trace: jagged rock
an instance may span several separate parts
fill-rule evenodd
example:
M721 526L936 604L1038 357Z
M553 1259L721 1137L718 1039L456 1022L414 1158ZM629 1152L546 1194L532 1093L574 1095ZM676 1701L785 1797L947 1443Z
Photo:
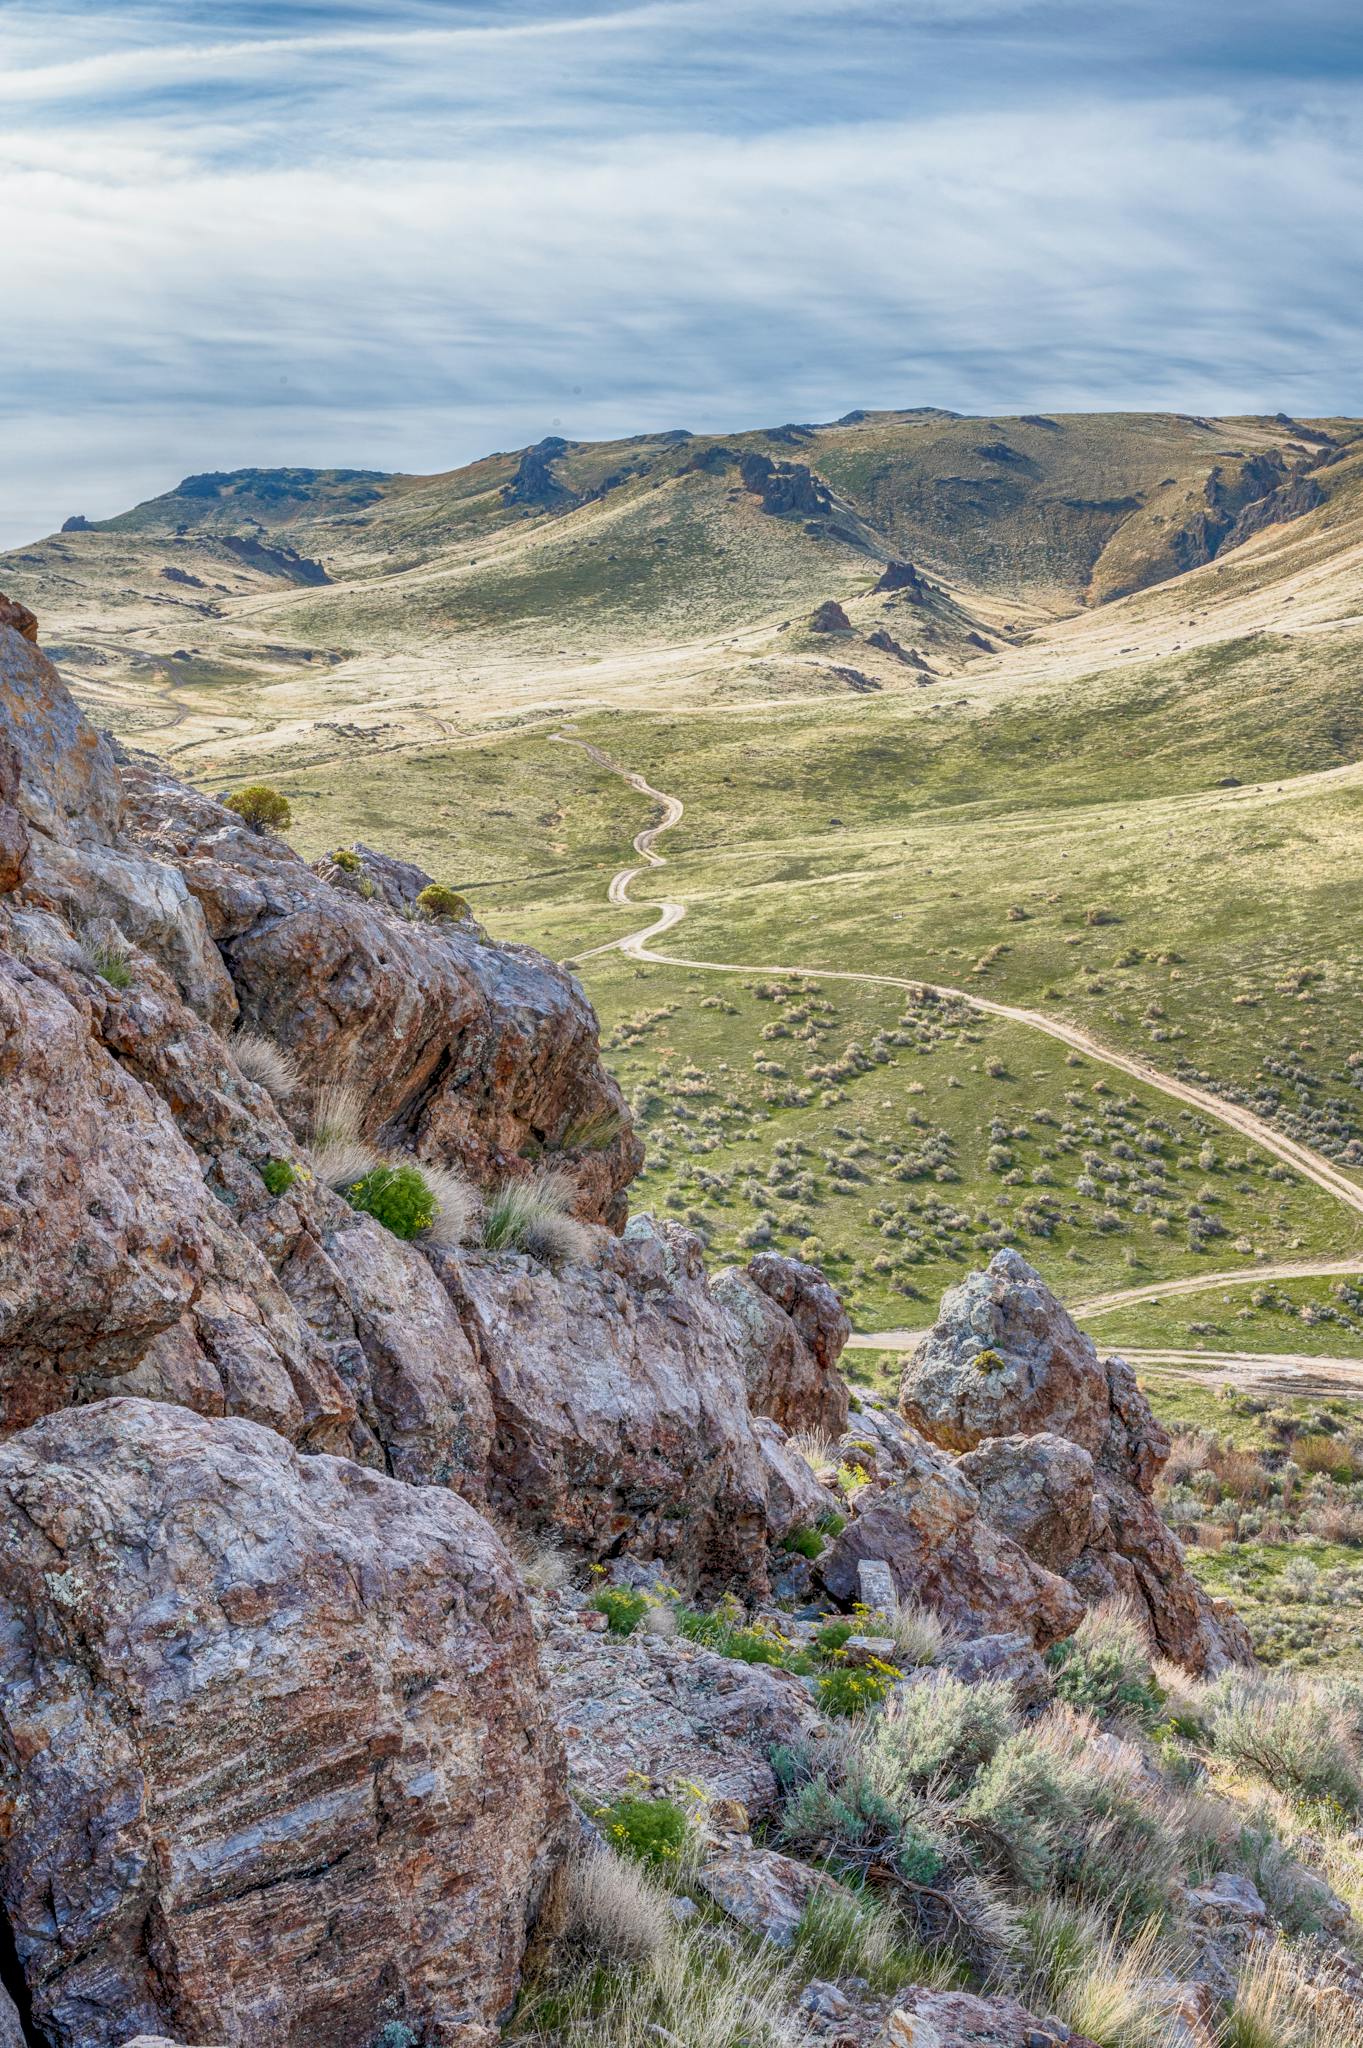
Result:
M800 1678L781 1669L723 1658L683 1639L662 1637L638 1629L625 1640L585 1629L574 1614L550 1619L542 1637L541 1656L567 1758L569 1783L591 1804L606 1804L643 1780L663 1794L682 1783L698 1786L707 1799L739 1801L754 1822L770 1818L777 1806L777 1787L769 1759L774 1748L820 1739L826 1731Z
M789 1447L784 1430L767 1416L752 1417L752 1433L764 1467L766 1494L766 1522L768 1538L775 1543L796 1530L808 1529L839 1510L839 1498L822 1486L803 1457Z
M1169 1453L1169 1438L1145 1400L1127 1363L1116 1356L1104 1361L1027 1262L1008 1248L944 1297L937 1321L906 1364L901 1384L901 1411L911 1424L948 1449L971 1452L991 1437L1062 1436L1088 1454L1093 1464L1092 1512L1082 1547L1067 1568L1070 1579L1090 1603L1120 1594L1137 1602L1162 1653L1197 1671L1217 1670L1227 1663L1253 1661L1248 1634L1227 1607L1203 1596L1187 1571L1181 1548L1152 1504L1153 1484ZM1021 1513L1002 1455L989 1454L990 1486L1007 1520ZM1078 1526L1078 1494L1063 1513L1043 1538L1071 1548Z
M60 529L61 533L81 532L90 530L91 523L85 515L70 515L62 523Z
M578 502L573 493L556 479L553 473L553 463L568 450L568 443L560 437L550 436L522 452L514 477L502 490L502 500L507 506L522 504L533 507L566 508Z
M749 1420L743 1359L734 1325L707 1283L699 1239L678 1225L639 1217L618 1241L602 1235L592 1261L565 1266L557 1275L523 1255L467 1255L438 1263L473 1340L495 1413L490 1498L523 1526L547 1532L594 1559L619 1551L659 1560L685 1589L738 1585L764 1591L769 1477Z
M212 1267L213 1207L195 1159L160 1101L129 1078L98 1041L94 1027L96 995L86 1000L74 982L67 991L0 952L0 1389L2 1426L14 1430L73 1398L80 1375L126 1368L188 1309Z
M893 1614L899 1603L894 1577L889 1565L880 1559L863 1557L858 1561L856 1594L859 1603L874 1612Z
M320 561L303 556L287 545L268 545L254 535L218 535L216 544L245 565L277 578L305 587L329 586L331 579Z
M38 621L36 615L17 600L11 600L0 592L0 628L9 628L31 643L36 644L38 637Z
M851 622L841 604L834 600L827 600L816 609L809 621L809 630L818 633L852 632Z
M26 2038L19 2013L12 1999L4 1990L0 1988L0 2048L26 2048ZM135 2048L135 2044L130 2044L130 2048Z
M232 813L140 760L123 767L133 833L142 848L177 865L205 913L247 1021L297 1055L312 1083L363 1076L371 1095L366 1128L433 1160L466 1164L478 1178L527 1173L526 1149L563 1153L579 1184L578 1214L618 1228L625 1216L624 1190L643 1160L620 1090L601 1067L594 1015L577 981L529 948L493 945L469 922L416 923L332 887L279 838L253 833Z
M383 853L357 841L350 848L338 850L347 858L338 860L336 852L313 863L313 871L333 885L407 916L415 910L418 896L435 879L416 864Z
M961 1457L959 1467L979 1493L983 1514L1039 1563L1062 1575L1075 1563L1089 1539L1094 1499L1094 1467L1090 1453L1060 1435L1046 1434L986 1438L977 1448Z
M1054 1689L1047 1667L1033 1646L1030 1633L1016 1632L979 1636L963 1642L946 1642L940 1655L943 1667L966 1683L975 1684L999 1678L1010 1683L1020 1706L1035 1707L1052 1697Z
M19 780L19 759L17 750L8 739L0 737L0 895L14 890L20 882L30 842L27 828L18 808Z
M790 1948L809 1901L819 1892L835 1893L842 1889L820 1870L771 1849L756 1847L747 1837L730 1841L705 1860L698 1873L699 1885L727 1916L778 1948Z
M951 1459L922 1439L907 1438L901 1462L890 1479L874 1483L857 1496L857 1514L820 1560L820 1573L832 1597L847 1602L857 1592L859 1565L863 1559L884 1560L892 1573L899 1600L918 1599L964 1635L1019 1631L1040 1649L1073 1631L1083 1614L1083 1602L1067 1582L1034 1563L1026 1553L982 1518L979 1497Z
M929 588L913 564L906 561L891 561L886 564L874 588L875 593L902 592L910 603L920 603L926 600Z
M917 1986L901 1996L874 2048L1051 2048L1056 2042L1073 2043L1075 2048L1093 2048L1084 2038L1053 2022L1037 2019L1015 2000L1007 1997L981 1997L959 1991L936 1991Z
M0 1754L0 1890L44 2036L56 2048L104 2048L141 2029L263 2048L291 2039L366 2048L390 2018L432 2043L489 2044L514 1993L526 1938L567 1837L561 1758L545 1709L527 1608L512 1563L487 1525L451 1493L405 1487L343 1459L300 1458L278 1437L241 1420L211 1422L159 1404L117 1400L47 1418L0 1448L0 1707L8 1738Z
M817 1432L836 1438L846 1428L849 1396L837 1366L850 1333L850 1323L838 1295L820 1271L804 1263L772 1253L759 1253L745 1269L728 1268L715 1275L712 1290L741 1328L749 1404L754 1413L769 1416L787 1430Z
M774 460L760 453L746 452L740 458L740 474L744 488L761 497L763 511L774 516L820 519L834 509L829 488L806 465Z

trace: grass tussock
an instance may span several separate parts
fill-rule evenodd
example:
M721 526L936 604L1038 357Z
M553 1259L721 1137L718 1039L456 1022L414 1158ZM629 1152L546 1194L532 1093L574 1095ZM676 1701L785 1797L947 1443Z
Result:
M578 1191L572 1175L554 1168L531 1179L508 1179L499 1183L488 1197L482 1219L482 1242L488 1250L516 1250L555 1266L587 1259L594 1244L590 1228L570 1213Z
M236 1065L244 1076L278 1100L286 1100L295 1095L303 1083L301 1070L294 1056L262 1033L244 1028L235 1031L228 1044Z

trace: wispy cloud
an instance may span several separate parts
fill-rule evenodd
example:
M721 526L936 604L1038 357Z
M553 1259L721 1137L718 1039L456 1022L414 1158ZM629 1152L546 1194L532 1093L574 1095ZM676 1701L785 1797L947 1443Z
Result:
M11 542L50 528L66 512L106 513L194 468L295 460L431 469L556 429L585 436L665 425L732 427L765 418L830 416L854 404L935 402L980 410L1091 405L1338 409L1362 408L1363 112L1339 52L1348 17L1324 0L1289 23L1249 0L1215 32L1206 11L1154 0L1101 14L1066 0L839 0L650 0L615 8L509 0L492 8L238 3L213 8L212 35L186 36L183 10L72 8L62 18L0 6L0 30L15 59L0 78L0 198L10 290L0 334L1 534Z

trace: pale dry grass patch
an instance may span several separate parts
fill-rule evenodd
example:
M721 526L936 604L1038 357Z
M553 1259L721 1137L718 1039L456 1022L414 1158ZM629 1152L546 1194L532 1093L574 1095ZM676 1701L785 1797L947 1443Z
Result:
M518 1250L555 1265L586 1259L593 1246L592 1230L570 1213L578 1192L574 1177L561 1169L552 1169L531 1179L507 1179L498 1184L487 1199L483 1212L482 1241L489 1250Z
M571 1868L567 1933L587 1954L617 1965L649 1964L661 1956L676 1931L668 1891L636 1861L622 1857L608 1848L598 1848L583 1855Z
M456 1168L420 1161L418 1167L436 1199L437 1207L435 1219L425 1235L430 1241L454 1249L474 1236L480 1208L479 1196L469 1179Z
M276 1099L287 1099L297 1092L302 1082L301 1070L295 1057L262 1033L244 1028L236 1031L228 1042L234 1060L241 1073Z

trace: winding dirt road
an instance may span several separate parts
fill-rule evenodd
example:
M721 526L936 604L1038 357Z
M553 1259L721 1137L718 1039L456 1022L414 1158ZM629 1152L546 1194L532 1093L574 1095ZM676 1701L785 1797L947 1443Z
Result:
M638 961L713 973L803 977L891 987L955 1000L980 1013L1034 1029L1212 1119L1269 1153L1362 1217L1363 1189L1338 1167L1239 1106L1163 1073L1148 1062L1106 1047L1083 1028L1030 1009L999 1003L970 991L914 978L809 965L716 962L658 951L650 942L683 922L687 906L674 900L656 899L657 917L648 925L577 954L567 964L617 950ZM1363 1253L1356 1258L1245 1268L1235 1272L1198 1275L1111 1292L1074 1305L1072 1313L1081 1318L1139 1302L1204 1292L1221 1285L1306 1277L1345 1276L1363 1272ZM655 843L685 815L682 800L650 785L640 773L625 769L597 746L559 731L553 739L578 748L660 807L661 815L636 835L632 844L645 865L623 868L611 878L607 900L618 908L634 907L631 887L640 875L668 864ZM1280 1354L1127 1351L1133 1362L1270 1367L1287 1376L1310 1368L1318 1374L1356 1374L1351 1385L1363 1387L1363 1362ZM854 1346L900 1349L917 1340L921 1332L900 1330L853 1337Z

